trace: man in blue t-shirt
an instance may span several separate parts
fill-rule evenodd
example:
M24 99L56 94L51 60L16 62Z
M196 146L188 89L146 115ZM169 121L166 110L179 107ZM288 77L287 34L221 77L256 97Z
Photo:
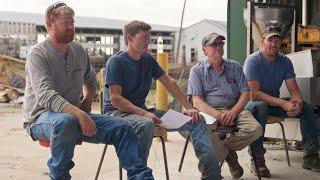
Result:
M300 119L301 132L302 136L302 143L304 150L302 168L309 169L320 172L320 162L318 152L319 145L316 131L316 127L313 109L311 105L303 101L299 88L296 81L293 66L289 58L279 52L281 45L281 31L280 27L270 26L265 29L263 33L262 48L248 57L245 62L244 70L248 84L251 90L251 99L252 101L247 104L246 108L252 111L253 114L265 129L268 116L271 115L282 117L296 117ZM260 172L263 176L270 176L270 172L266 166L264 156L265 150L263 147L263 136L254 143L251 150L254 151L258 159L258 163ZM283 82L284 80L291 97L289 100L279 98L279 90ZM255 174L256 171L252 165L252 170Z
M199 160L199 170L202 174L202 179L212 180L221 179L220 167L211 142L209 134L207 131L204 119L200 118L198 112L187 99L184 93L180 90L175 81L170 78L159 65L155 59L151 55L146 53L150 40L150 25L140 21L132 21L125 25L123 31L125 42L127 46L127 50L116 54L109 59L106 64L106 68L104 106L104 113L115 116L123 117L135 128L139 141L139 150L146 165L149 152L152 142L154 126L161 123L160 116L164 113L159 111L149 112L145 105L145 100L151 87L152 79L159 80L173 96L181 102L185 109L184 113L192 117L191 122L180 127L177 131L188 131L192 140L196 155Z

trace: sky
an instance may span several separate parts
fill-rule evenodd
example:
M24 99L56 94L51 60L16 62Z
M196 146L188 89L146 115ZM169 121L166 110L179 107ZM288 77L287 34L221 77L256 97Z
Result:
M180 25L183 4L185 0L64 0L64 2L75 10L76 16L80 16L101 17L114 19L131 20L135 19L144 21L148 23L173 26L179 27ZM183 27L187 27L204 19L227 21L227 4L228 0L187 0L186 5ZM18 12L43 13L47 7L56 2L55 0L0 0L0 11L14 11Z

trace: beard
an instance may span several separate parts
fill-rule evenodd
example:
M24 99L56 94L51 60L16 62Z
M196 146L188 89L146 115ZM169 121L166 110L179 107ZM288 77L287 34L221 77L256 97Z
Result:
M64 31L66 32L56 33L56 38L58 42L58 43L62 43L67 44L73 41L75 32L73 31Z
M274 48L276 49L272 48L269 48L267 54L270 56L276 56L279 52L279 48Z

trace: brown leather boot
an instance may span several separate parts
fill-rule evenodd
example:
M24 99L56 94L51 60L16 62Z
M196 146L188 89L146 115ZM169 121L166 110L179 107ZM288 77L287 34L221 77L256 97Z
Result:
M232 177L237 179L241 177L243 175L244 171L242 167L241 166L238 161L238 157L235 151L229 150L229 152L225 160L226 160L227 163L229 167L230 172L232 176Z
M270 172L265 163L265 159L263 153L262 155L258 154L260 155L255 155L256 157L257 164L261 177L271 177ZM257 172L252 158L251 159L251 165L250 169L251 173L255 175L256 176L257 176Z

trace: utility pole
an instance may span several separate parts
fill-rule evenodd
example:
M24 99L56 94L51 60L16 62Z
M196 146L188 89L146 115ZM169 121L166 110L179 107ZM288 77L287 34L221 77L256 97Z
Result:
M179 35L177 48L175 62L178 63L179 52L180 46L181 37L182 29L184 14L186 2L186 0L184 0L184 3L182 13L180 25L179 31Z

